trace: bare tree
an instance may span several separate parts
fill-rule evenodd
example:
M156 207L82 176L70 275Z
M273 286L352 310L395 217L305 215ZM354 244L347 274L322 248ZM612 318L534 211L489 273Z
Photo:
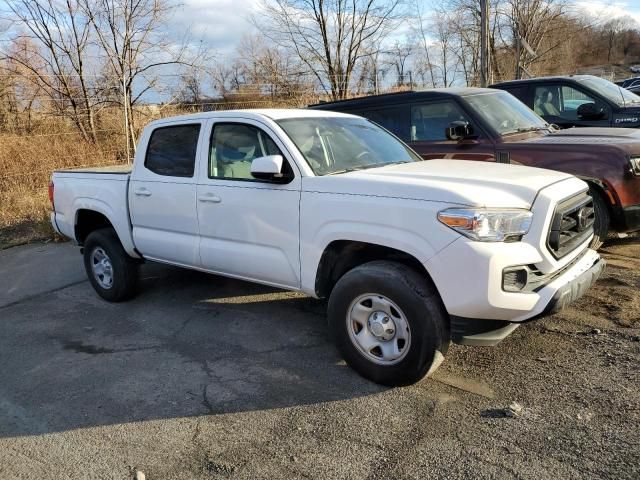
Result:
M607 64L611 62L616 43L620 38L623 32L632 28L632 22L626 18L618 17L608 21L601 27L602 35L605 41L606 51L606 58Z
M560 41L544 49L543 42L551 36L554 28L558 26L558 21L564 16L564 0L506 0L504 15L508 20L509 26L513 40L513 49L515 53L515 77L519 79L522 71L527 72L530 66L535 62L555 48L559 47ZM530 49L535 52L533 56Z
M15 75L23 75L47 95L52 105L61 115L71 119L85 139L96 142L95 113L95 100L87 71L87 60L91 34L89 18L85 15L77 0L16 0L7 4L16 19L19 26L24 32L18 34L9 50L2 51L6 62L5 66Z
M308 93L310 86L306 69L295 56L288 55L279 45L270 44L268 40L261 35L246 36L241 42L236 51L237 58L244 66L246 82L255 88L258 93L266 94L273 98L291 97Z
M430 57L430 39L426 24L426 15L423 9L424 3L419 0L416 0L414 6L416 14L416 24L414 25L414 29L419 40L419 44L424 60L420 62L419 67L423 76L427 73L430 80L431 87L436 87L436 82L432 63Z
M334 99L345 98L348 94L352 77L358 64L362 59L367 47L379 44L393 26L400 14L401 0L262 0L260 19L255 20L270 39L277 45L295 53L299 58L317 78L321 85L328 83L328 91Z
M409 63L409 59L414 52L414 46L409 43L401 43L397 41L384 52L386 57L385 61L393 70L396 76L396 80L395 85L398 87L411 84L410 71L408 73Z
M448 12L435 12L432 17L432 27L435 32L435 43L434 47L438 61L438 68L440 71L441 82L444 87L449 87L455 81L456 73L459 67L456 60L457 56L453 52L455 44L454 39L456 32L455 25L452 21Z
M189 70L180 77L181 80L178 94L177 95L180 101L189 104L199 104L203 99L202 79L203 73L200 69L196 68Z
M175 7L162 0L76 0L82 4L85 13L94 31L113 84L118 85L120 92L119 102L123 108L128 148L135 150L136 142L135 118L133 108L147 92L158 85L160 67L182 65L195 66L202 57L201 52L190 56L186 43L176 48L162 36L162 27Z
M358 79L356 85L356 94L361 94L364 92L375 94L379 94L381 90L381 84L388 72L388 68L389 64L381 61L381 50L377 47L370 50L363 56L360 65Z

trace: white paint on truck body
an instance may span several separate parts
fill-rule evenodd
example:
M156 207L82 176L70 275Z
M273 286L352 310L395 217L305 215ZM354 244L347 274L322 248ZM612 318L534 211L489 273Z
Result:
M335 118L353 116L317 110L254 110L250 111L212 112L160 120L147 125L141 137L131 174L67 171L54 173L55 211L51 218L56 229L65 236L75 239L75 223L79 209L93 210L106 216L113 226L129 255L290 289L316 296L316 279L323 252L334 241L355 241L390 247L415 257L432 277L449 315L471 318L522 321L540 314L555 292L593 264L599 254L588 249L589 240L558 261L545 246L553 212L560 201L587 191L587 184L568 174L534 168L481 162L436 160L392 165L340 174L317 176L293 141L276 122L281 119L314 117ZM210 178L207 171L212 128L221 122L257 126L271 138L293 169L294 179L288 184ZM530 231L519 241L509 243L472 241L437 221L438 212L451 207L519 208L534 212ZM160 127L195 123L201 125L194 177L176 178L158 175L145 168L145 155L151 132ZM505 292L501 287L503 268L516 265L534 265L544 274L565 270L539 291L524 293Z

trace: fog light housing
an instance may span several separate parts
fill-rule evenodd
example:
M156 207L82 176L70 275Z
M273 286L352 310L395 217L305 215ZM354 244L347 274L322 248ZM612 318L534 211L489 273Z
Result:
M511 292L520 292L527 286L528 280L528 269L525 267L511 267L503 270L503 276L502 287L504 291Z

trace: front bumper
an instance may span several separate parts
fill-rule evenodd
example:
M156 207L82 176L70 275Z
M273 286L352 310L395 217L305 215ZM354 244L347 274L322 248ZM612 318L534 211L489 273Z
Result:
M613 225L616 231L621 232L632 232L640 230L640 205L631 205L633 206L618 207L614 207L612 212L613 214Z
M495 345L512 333L522 322L501 321L451 316L451 339L456 343L464 345L491 346ZM555 292L541 312L525 321L535 320L556 313L583 296L586 292L597 280L604 270L606 262L597 256L591 265L586 270L570 273L571 279L556 289ZM543 288L556 288L552 286L556 280ZM565 277L564 272L558 279Z

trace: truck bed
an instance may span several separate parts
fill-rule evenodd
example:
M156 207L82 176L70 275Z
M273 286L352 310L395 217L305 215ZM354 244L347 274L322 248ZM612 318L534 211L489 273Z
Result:
M126 175L130 173L132 169L132 165L112 165L108 166L103 166L75 168L61 169L56 170L55 172L66 173L80 173L111 174L115 174Z
M59 233L70 238L76 238L75 228L77 219L78 211L87 210L95 212L106 217L116 231L126 251L132 256L137 256L130 231L128 197L128 191L130 176L132 169L130 165L112 165L110 166L101 166L63 169L54 171L52 178L54 193L54 211L53 225Z

